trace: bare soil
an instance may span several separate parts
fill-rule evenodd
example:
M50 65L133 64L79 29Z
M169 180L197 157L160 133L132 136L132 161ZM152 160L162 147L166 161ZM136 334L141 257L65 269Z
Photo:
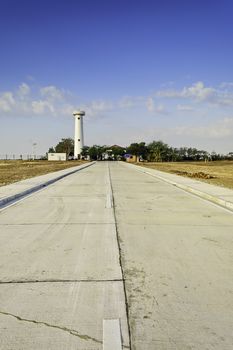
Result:
M233 161L219 161L205 162L199 161L201 162L172 162L156 163L142 162L137 164L139 165L157 170L192 178L212 184L233 189Z
M32 161L14 160L10 160L6 161L2 160L0 163L0 186L2 186L16 182L22 180L36 176L41 175L60 170L83 164L86 161L69 161L65 162L59 161L50 162L46 160L39 161L39 160Z

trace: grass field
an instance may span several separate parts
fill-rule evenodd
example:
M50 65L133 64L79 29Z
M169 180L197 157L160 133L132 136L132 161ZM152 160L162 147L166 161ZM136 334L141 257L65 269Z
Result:
M185 162L151 163L137 163L139 165L166 172L197 179L208 183L225 187L233 189L233 161L216 161L204 163L206 162Z
M60 161L52 162L48 162L47 160L39 161L37 160L33 161L11 160L6 161L2 160L0 163L0 186L2 186L16 182L22 180L36 176L45 174L79 165L84 163L84 161L70 161L64 162Z

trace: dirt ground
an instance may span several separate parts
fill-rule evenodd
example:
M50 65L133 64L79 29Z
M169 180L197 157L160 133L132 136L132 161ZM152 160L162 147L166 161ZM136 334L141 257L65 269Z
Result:
M45 174L79 165L84 163L84 161L70 161L64 162L60 161L54 162L49 162L46 160L39 161L39 160L32 161L12 160L5 161L0 159L0 186L2 186L16 182L22 180L36 176Z
M212 184L229 188L233 189L233 161L214 161L205 163L201 161L199 162L186 162L152 163L147 163L145 162L137 164L139 165L155 169L162 171L171 173L183 176L189 177Z

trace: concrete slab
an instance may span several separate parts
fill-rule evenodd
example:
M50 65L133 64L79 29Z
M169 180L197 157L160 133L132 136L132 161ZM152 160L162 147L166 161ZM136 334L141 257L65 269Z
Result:
M111 170L117 225L120 240L121 252L129 312L132 348L136 350L158 350L177 349L181 350L220 349L231 349L233 341L232 332L232 325L233 313L231 306L233 302L233 283L231 277L233 273L233 215L229 212L197 197L184 192L173 186L155 178L155 182L145 174L123 164L112 164Z
M233 281L229 279L233 272L233 259L232 252L233 246L232 227L225 228L223 232L214 226L205 227L179 226L175 227L163 226L148 226L144 227L119 225L119 229L122 245L123 258L130 317L132 340L135 349L203 349L207 348L220 349L230 349L233 339L231 330L232 326L233 312L231 305L233 298L232 292L233 288Z
M0 282L13 281L33 281L40 280L44 281L63 280L110 280L121 279L121 272L119 264L119 255L114 225L53 224L49 225L37 224L39 225L0 225L0 254L1 258L0 269Z
M149 350L176 349L181 350L232 349L233 289L232 275L233 269L233 215L228 211L182 190L155 177L136 171L135 167L113 162L104 162L64 179L19 203L0 212L0 275L3 281L0 285L0 313L1 345L4 350L52 349L103 349L103 319L119 319L123 329L124 347L129 346L127 326L126 306L129 316L132 350ZM112 207L109 173L109 166L115 207ZM41 279L37 283L30 279ZM125 277L122 281L121 268ZM116 242L116 224L118 237ZM12 283L17 278L19 283Z
M75 224L88 224L86 223L95 224L113 224L114 220L111 211L105 207L106 200L106 196L94 196L96 195L88 196L70 196L66 194L63 196L50 196L50 189L37 193L12 207L10 214L7 210L1 211L0 223L5 224L9 223L14 224L50 224L54 223L60 224L64 223Z
M129 346L127 317L126 313L124 288L119 260L119 249L116 237L116 230L114 214L112 206L105 204L109 202L109 176L107 164L99 164L72 175L62 180L10 207L3 209L0 213L0 315L1 349L21 350L42 349L51 350L63 349L98 350L103 348L103 319L120 319L124 344L124 349Z
M95 162L88 163L62 170L31 178L24 180L8 185L0 187L0 206L2 206L13 200L17 199L34 192L48 185L57 181L60 179L64 178L68 175L73 174L79 171L87 168L93 165L94 163Z
M119 318L121 322L124 346L128 346L128 338L124 299L123 287L122 282L96 283L52 283L5 285L0 285L0 311L1 349L12 350L12 349L23 350L29 350L33 349L38 350L44 349L55 350L60 349L103 350L103 318Z
M176 186L186 191L194 194L217 204L233 211L233 190L218 186L213 185L196 180L160 171L130 164L124 164L128 167L134 167L139 171L157 178L171 184Z

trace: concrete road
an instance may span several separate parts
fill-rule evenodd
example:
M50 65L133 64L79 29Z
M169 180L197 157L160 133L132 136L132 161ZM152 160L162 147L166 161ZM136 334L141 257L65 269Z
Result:
M103 348L103 319L119 319L124 347L129 347L129 330L132 350L165 350L176 349L183 350L232 349L233 301L233 214L225 210L121 163L103 162L68 177L0 213L0 332L1 336L0 349L23 350L31 349L50 350L56 349L98 350ZM115 203L112 207L112 194Z
M70 176L39 192L11 207L4 209L0 214L0 349L9 350L51 350L55 349L96 350L103 349L103 323L104 319L120 320L123 346L126 350L129 345L124 289L120 264L114 212L112 206L108 164L104 163L95 165Z
M127 165L113 163L111 167L111 172L117 224L117 229L120 237L124 276L126 280L127 297L133 350L188 350L192 349L199 350L224 350L233 349L233 214L225 210L153 177L142 173Z

